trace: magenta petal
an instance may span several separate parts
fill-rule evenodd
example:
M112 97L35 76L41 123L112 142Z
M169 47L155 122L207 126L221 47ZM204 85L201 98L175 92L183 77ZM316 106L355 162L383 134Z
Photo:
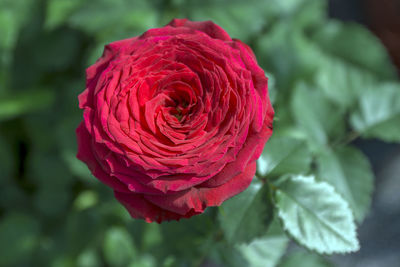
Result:
M250 47L238 40L231 38L226 31L211 21L195 22L184 19L174 19L166 26L149 30L139 36L114 42L105 46L103 55L86 70L86 88L79 96L79 106L83 111L83 121L76 130L78 142L78 158L87 164L94 176L114 190L115 196L127 209L132 217L159 222L187 218L203 212L208 206L218 206L225 200L245 190L251 182L256 170L256 161L262 152L265 143L272 134L272 124L274 112L268 97L268 79L257 63L256 58Z

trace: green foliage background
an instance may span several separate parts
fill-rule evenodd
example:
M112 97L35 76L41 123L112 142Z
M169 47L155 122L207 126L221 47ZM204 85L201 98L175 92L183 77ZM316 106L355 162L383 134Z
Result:
M347 24L327 18L326 2L321 0L205 0L201 1L189 0L0 0L0 266L80 266L84 267L107 266L213 266L330 266L329 257L317 255L357 251L356 228L368 214L373 186L373 175L368 159L351 142L357 138L375 138L390 142L400 142L400 86L394 69L383 46L369 31L357 24ZM212 20L223 27L231 36L242 40L251 46L270 80L270 95L276 111L275 130L258 163L257 177L248 190L224 203L220 208L210 208L202 215L178 222L151 224L132 219L113 197L112 192L92 177L86 166L75 158L76 150L75 129L83 116L77 106L77 96L85 87L85 69L100 56L104 45L113 41L138 35L150 28L161 27L175 17L196 20ZM285 252L290 239L308 249Z

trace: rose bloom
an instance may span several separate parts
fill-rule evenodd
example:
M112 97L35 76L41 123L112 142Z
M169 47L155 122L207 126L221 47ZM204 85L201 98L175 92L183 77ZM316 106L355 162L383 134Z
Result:
M218 206L225 200L245 190L251 182L256 170L256 161L263 149L265 143L272 133L273 110L268 96L267 81L264 72L258 65L251 49L239 40L233 39L219 26L210 21L194 22L184 19L174 19L167 26L149 30L140 36L114 42L106 46L103 55L87 71L86 89L79 96L79 106L83 111L83 121L77 129L78 147L78 158L87 164L94 176L114 190L115 196L127 209L133 218L143 218L148 222L156 221L177 220L202 213L209 206Z

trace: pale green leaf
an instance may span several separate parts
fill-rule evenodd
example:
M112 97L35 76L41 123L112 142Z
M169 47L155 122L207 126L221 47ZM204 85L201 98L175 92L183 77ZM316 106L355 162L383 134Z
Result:
M143 235L142 244L142 248L145 250L149 250L155 246L160 244L162 241L162 235L161 231L160 226L159 224L153 224L155 223L151 224L147 224L143 227L145 227Z
M325 56L327 57L322 58L323 63L318 71L316 75L316 87L322 90L327 97L339 105L343 108L348 108L354 105L354 103L358 97L364 93L365 89L375 83L375 78L370 73L354 67L352 65L348 64L341 60L336 58Z
M250 242L254 238L266 233L269 224L272 218L272 204L270 198L269 190L268 186L263 184L255 178L254 179L250 186L243 192L224 202L220 208L220 212L218 218L227 240L232 243Z
M106 232L103 245L103 249L105 258L108 264L112 266L127 266L135 257L135 249L131 240L129 232L123 228L114 226L116 227L112 227Z
M100 256L99 256L97 251L93 249L87 249L84 251L78 256L77 261L77 266L80 267L96 267L101 265L100 260Z
M307 172L311 163L311 154L305 142L301 140L289 137L285 137L273 135L268 141L265 146L262 154L257 163L257 170L259 175L262 177L274 176L272 177L283 175L289 173L298 174Z
M314 148L319 146L328 144L330 137L342 134L344 127L343 114L337 110L336 106L328 100L320 90L315 89L308 87L305 83L300 83L295 88L291 103L291 111L297 123L303 130L305 132L310 144L312 144Z
M133 260L128 266L129 267L154 267L158 266L155 259L152 255L147 254L143 254L145 255L141 255L138 259Z
M238 249L243 256L243 258L247 260L249 267L274 267L285 252L288 245L289 241L287 237L279 225L278 220L274 220L271 226L266 235L263 236L254 240L249 244L243 244L238 246Z
M245 2L238 0L214 0L210 1L191 1L189 7L184 7L187 11L189 19L201 21L211 20L223 28L234 38L238 38L244 40L261 31L264 26L270 23L271 15L275 12L273 4L262 1L252 0ZM222 8L225 12L220 12ZM187 5L186 1L183 5Z
M300 244L319 253L340 253L353 252L359 250L359 244L356 235L356 228L352 212L347 202L336 192L332 186L325 182L318 182L311 176L290 176L276 184L277 188L275 198L279 217L282 221L285 230Z
M325 24L313 37L313 40L325 51L335 56L342 58L350 63L363 68L382 77L391 79L395 78L395 70L391 62L387 51L378 38L365 27L354 23L344 23L336 21L331 21Z
M96 36L100 40L108 42L115 41L119 39L129 38L140 34L148 29L156 27L158 14L154 10L150 1L126 0L102 0L98 1L94 0L86 0L83 5L69 16L67 22L70 24Z
M74 206L75 206L77 210L83 210L91 207L95 205L98 201L98 194L95 192L91 190L85 190L78 195L74 202Z
M369 209L371 201L371 197L373 186L373 173L368 160L358 149L351 147L340 147L332 151L328 149L321 151L316 158L318 166L318 175L320 179L329 183L334 186L338 193L340 193L349 204L353 211L357 221L360 222L364 219Z
M288 101L287 95L288 91L291 91L298 81L303 80L311 79L321 65L321 59L324 55L313 42L307 39L301 28L294 23L288 23L285 21L281 21L272 25L268 34L261 36L257 39L257 47L261 48L257 52L258 60L263 67L275 75L279 91L277 102Z
M351 116L350 120L352 127L364 137L369 138L377 138L389 142L400 142L400 84L388 83L375 87L377 88L370 87L365 90L359 99L355 112Z
M265 72L265 75L268 79L268 92L269 98L272 104L274 104L276 100L276 97L278 93L278 90L276 86L276 80L273 74Z
M48 0L47 3L45 27L49 29L52 29L58 26L66 21L70 15L86 2L84 1L86 0Z
M293 22L297 27L306 28L308 27L313 28L320 24L325 22L327 15L327 0L301 0L301 3L297 7L292 14L294 18L293 17ZM280 3L290 2L291 1L286 1L274 0Z
M32 4L36 2L32 0L21 0L17 1L13 0L1 0L0 3L0 51L3 49L7 50L12 49L15 44L17 40L18 34L20 30L24 25L29 17L30 12L32 8Z

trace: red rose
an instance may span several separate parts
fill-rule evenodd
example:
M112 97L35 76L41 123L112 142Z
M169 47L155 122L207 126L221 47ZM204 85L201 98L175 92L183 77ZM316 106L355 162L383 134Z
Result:
M268 97L267 82L264 72L257 64L254 54L247 45L230 37L224 30L212 22L194 22L184 19L174 19L165 27L149 30L140 36L107 44L101 58L87 69L87 88L79 97L79 107L84 110L84 119L77 129L78 145L78 158L87 164L94 176L114 190L116 198L125 206L133 218L143 218L147 221L177 220L202 213L207 206L218 206L225 200L246 189L249 185L256 171L256 161L272 131L273 110Z

